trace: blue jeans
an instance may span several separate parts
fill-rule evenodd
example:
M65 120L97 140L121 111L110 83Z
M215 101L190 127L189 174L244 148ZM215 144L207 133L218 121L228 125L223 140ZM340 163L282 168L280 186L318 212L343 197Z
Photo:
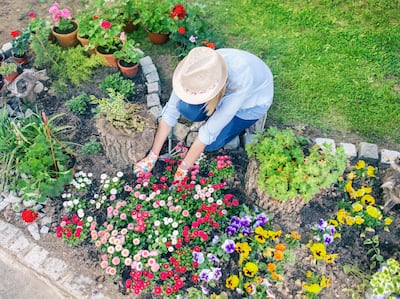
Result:
M218 136L214 142L210 144L205 147L205 151L209 151L208 152L217 150L221 148L232 140L237 136L243 131L248 128L256 122L257 122L257 119L253 120L245 120L238 117L234 116L232 120L225 126ZM210 117L206 115L205 106L204 104L195 105L186 103L180 100L178 104L178 109L182 116L188 120L194 122L205 121Z

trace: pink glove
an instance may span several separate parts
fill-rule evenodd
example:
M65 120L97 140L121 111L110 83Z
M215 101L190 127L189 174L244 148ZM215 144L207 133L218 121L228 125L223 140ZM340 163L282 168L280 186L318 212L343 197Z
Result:
M158 157L158 155L154 154L151 150L150 153L144 158L136 163L133 168L133 172L136 176L138 173L142 173L151 172L155 165L157 161Z

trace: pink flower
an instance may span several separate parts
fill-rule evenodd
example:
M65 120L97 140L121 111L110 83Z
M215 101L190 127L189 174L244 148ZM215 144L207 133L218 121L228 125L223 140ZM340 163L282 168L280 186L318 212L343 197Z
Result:
M119 265L120 263L120 258L118 257L114 257L112 260L112 264L115 265Z
M33 19L34 18L36 18L36 14L34 12L30 12L28 15L29 17Z

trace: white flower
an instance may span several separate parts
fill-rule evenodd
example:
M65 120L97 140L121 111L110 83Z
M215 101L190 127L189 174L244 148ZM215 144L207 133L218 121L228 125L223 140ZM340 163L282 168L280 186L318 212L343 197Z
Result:
M62 198L66 198L67 196L64 192L61 196Z
M67 206L69 207L73 207L74 206L73 201L67 201Z
M113 177L112 180L112 182L117 183L119 180L119 178L117 177Z
M117 189L113 188L110 190L110 194L112 195L116 195L118 193Z
M189 41L191 41L193 43L197 42L196 41L196 39L192 34L189 39Z
M78 215L78 217L83 218L84 217L84 213L83 209L78 209L77 213Z
M99 198L99 194L95 194L92 196L96 199Z
M174 249L171 245L169 248L168 246L168 251L171 252L175 251L174 250Z
M109 183L108 185L107 183L103 185L103 189L107 189L109 187Z
M101 174L100 178L102 179L100 180L105 180L108 176L108 175L104 173L102 174Z
M88 177L92 177L94 175L92 173L88 173L87 175Z
M173 228L177 228L178 227L178 223L177 222L173 222L172 225Z
M117 177L121 178L123 176L123 172L119 171L118 173L117 171Z
M93 217L92 216L88 216L87 218L87 222L92 222L93 221Z
M78 205L79 203L79 199L74 199L73 202L74 205Z
M160 226L160 222L161 221L157 220L154 222L154 226L159 227Z
M162 240L163 243L166 243L167 242L167 238L163 237Z
M96 209L100 209L101 207L101 203L96 203Z
M179 235L179 231L178 230L174 230L172 234L172 235L176 237L177 236Z

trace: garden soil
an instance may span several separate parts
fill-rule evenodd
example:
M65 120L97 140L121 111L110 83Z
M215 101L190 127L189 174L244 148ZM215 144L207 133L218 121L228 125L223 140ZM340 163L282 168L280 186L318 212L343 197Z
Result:
M366 253L367 249L363 246L359 231L353 230L348 230L343 235L336 247L339 257L336 264L323 266L315 264L309 257L309 250L303 245L294 251L295 260L292 264L287 264L284 282L273 288L277 298L285 299L294 298L303 298L301 283L306 278L300 270L312 270L328 275L332 280L332 285L321 293L321 298L352 298L350 290L355 290L362 281L360 277L343 273L343 266L347 264L357 265L363 271L369 270L370 260ZM68 261L78 272L93 278L98 282L99 292L105 289L115 291L111 298L128 298L124 293L121 281L111 281L104 276L99 266L99 257L93 246L88 242L73 248L69 248L60 240L55 237L54 228L57 224L61 209L59 202L44 206L44 213L53 216L54 223L50 233L42 236L38 243L57 257ZM318 222L320 218L326 219L332 216L338 202L343 196L332 188L322 191L305 206L298 215L289 215L283 211L272 216L275 228L280 228L285 232L296 230L302 234L302 243L306 243L310 238L309 224ZM51 1L27 0L2 0L0 14L0 43L4 44L9 41L11 31L26 27L29 21L26 16L30 11L34 11L38 16L46 17ZM66 111L63 101L57 98L50 90L39 98L37 103L39 111L43 110L49 115L60 113L66 113L65 123L72 124L77 128L71 133L71 139L78 143L82 144L97 135L92 117L89 113L79 118ZM224 152L232 157L236 172L234 180L230 182L232 190L242 202L252 205L252 199L243 193L248 160L246 153L242 147L238 149ZM386 258L393 256L399 258L399 235L400 231L399 206L389 212L396 218L391 227L391 232L380 232L381 253ZM82 170L98 173L105 172L112 175L119 171L102 155L78 157L77 164ZM358 137L353 135L340 135L323 136L319 131L309 128L304 128L304 133L309 137L328 137L345 142L357 143L362 140ZM166 56L152 58L165 81L168 82L173 71L170 67L170 58ZM21 228L26 228L20 217L7 209L0 217ZM135 82L138 89L136 97L138 101L143 100L145 90L144 81L140 77ZM89 94L101 78L105 76L111 70L103 70L93 82L84 87ZM163 88L162 101L166 102L171 87L167 84ZM62 2L68 4L73 9L80 6L79 0L67 0ZM385 143L381 147L395 150L399 150L399 145L395 144ZM129 168L123 171L129 173ZM267 125L278 125L269 123Z

